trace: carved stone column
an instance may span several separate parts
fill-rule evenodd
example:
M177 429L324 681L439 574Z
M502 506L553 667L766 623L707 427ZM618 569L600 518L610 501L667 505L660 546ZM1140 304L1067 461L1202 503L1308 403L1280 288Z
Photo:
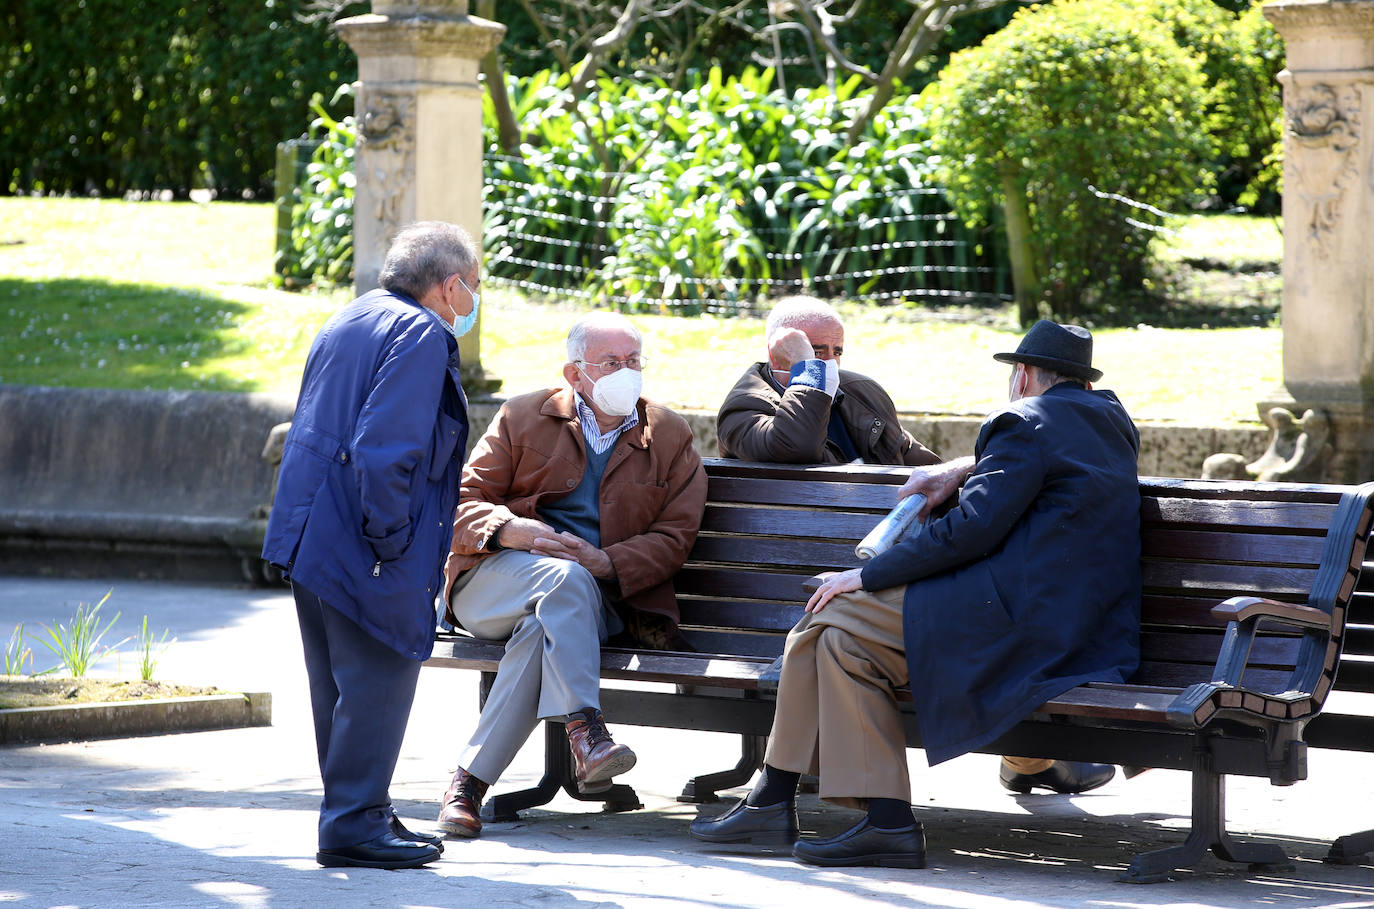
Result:
M400 227L417 220L446 220L463 226L481 248L483 170L482 97L478 76L480 59L500 42L505 30L500 24L468 15L468 0L373 0L373 13L339 20L337 30L358 56L359 74L354 101L359 130L354 166L356 179L354 221L355 288L359 294L375 288L389 242ZM471 394L494 390L480 365L480 323L460 341L465 389Z
M1322 474L1325 480L1352 482L1374 479L1374 143L1368 133L1374 125L1374 0L1277 0L1263 9L1287 44L1287 68L1280 76L1284 93L1284 198L1283 386L1259 406L1262 415L1279 405L1294 414L1323 410L1329 418L1334 451Z

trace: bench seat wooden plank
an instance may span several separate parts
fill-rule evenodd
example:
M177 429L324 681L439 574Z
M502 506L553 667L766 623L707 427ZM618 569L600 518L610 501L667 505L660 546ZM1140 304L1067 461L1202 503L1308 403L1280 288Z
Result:
M750 658L746 656L703 653L694 654L603 648L601 677L609 679L678 684L701 684L724 688L756 689L758 677L772 664L772 658ZM496 671L504 651L503 642L487 641L456 634L441 634L436 642L433 654L427 664L492 672Z

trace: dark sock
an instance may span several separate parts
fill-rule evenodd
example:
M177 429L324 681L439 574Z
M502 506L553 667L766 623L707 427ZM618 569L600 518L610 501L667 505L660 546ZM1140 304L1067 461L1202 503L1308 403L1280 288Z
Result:
M902 800L885 798L874 798L869 801L868 818L871 825L879 829L892 830L908 827L915 823L910 804Z
M784 771L765 764L759 780L746 798L746 804L755 807L766 807L791 802L795 799L800 773Z

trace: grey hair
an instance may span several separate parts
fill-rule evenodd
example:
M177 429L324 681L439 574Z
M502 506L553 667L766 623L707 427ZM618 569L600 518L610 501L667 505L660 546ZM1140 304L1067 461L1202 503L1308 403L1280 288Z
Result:
M569 362L578 362L584 360L588 343L588 334L592 332L615 329L629 330L634 336L637 344L642 347L642 335L630 320L620 313L603 311L596 311L581 317L572 326L567 337L566 348Z
M818 322L832 322L842 326L843 322L839 314L830 304L812 296L798 295L783 298L776 303L768 315L765 328L765 337L771 337L777 328L798 328Z
M478 267L477 252L470 236L463 228L451 223L438 221L422 221L408 225L398 232L387 253L380 274L379 283L385 290L418 300L453 274L467 275Z

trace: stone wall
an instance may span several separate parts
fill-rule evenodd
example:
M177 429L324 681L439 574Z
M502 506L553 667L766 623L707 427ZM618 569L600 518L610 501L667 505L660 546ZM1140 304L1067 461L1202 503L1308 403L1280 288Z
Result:
M1263 425L1223 427L1188 426L1170 423L1142 423L1139 471L1142 475L1193 478L1200 477L1204 459L1215 452L1236 452L1251 462L1264 453L1271 434ZM901 413L899 417L903 426L926 445L946 458L972 454L982 417L930 414ZM698 452L704 457L716 457L715 411L682 411L692 428ZM473 444L499 408L499 400L486 399L470 401L470 414L474 430L469 444Z

